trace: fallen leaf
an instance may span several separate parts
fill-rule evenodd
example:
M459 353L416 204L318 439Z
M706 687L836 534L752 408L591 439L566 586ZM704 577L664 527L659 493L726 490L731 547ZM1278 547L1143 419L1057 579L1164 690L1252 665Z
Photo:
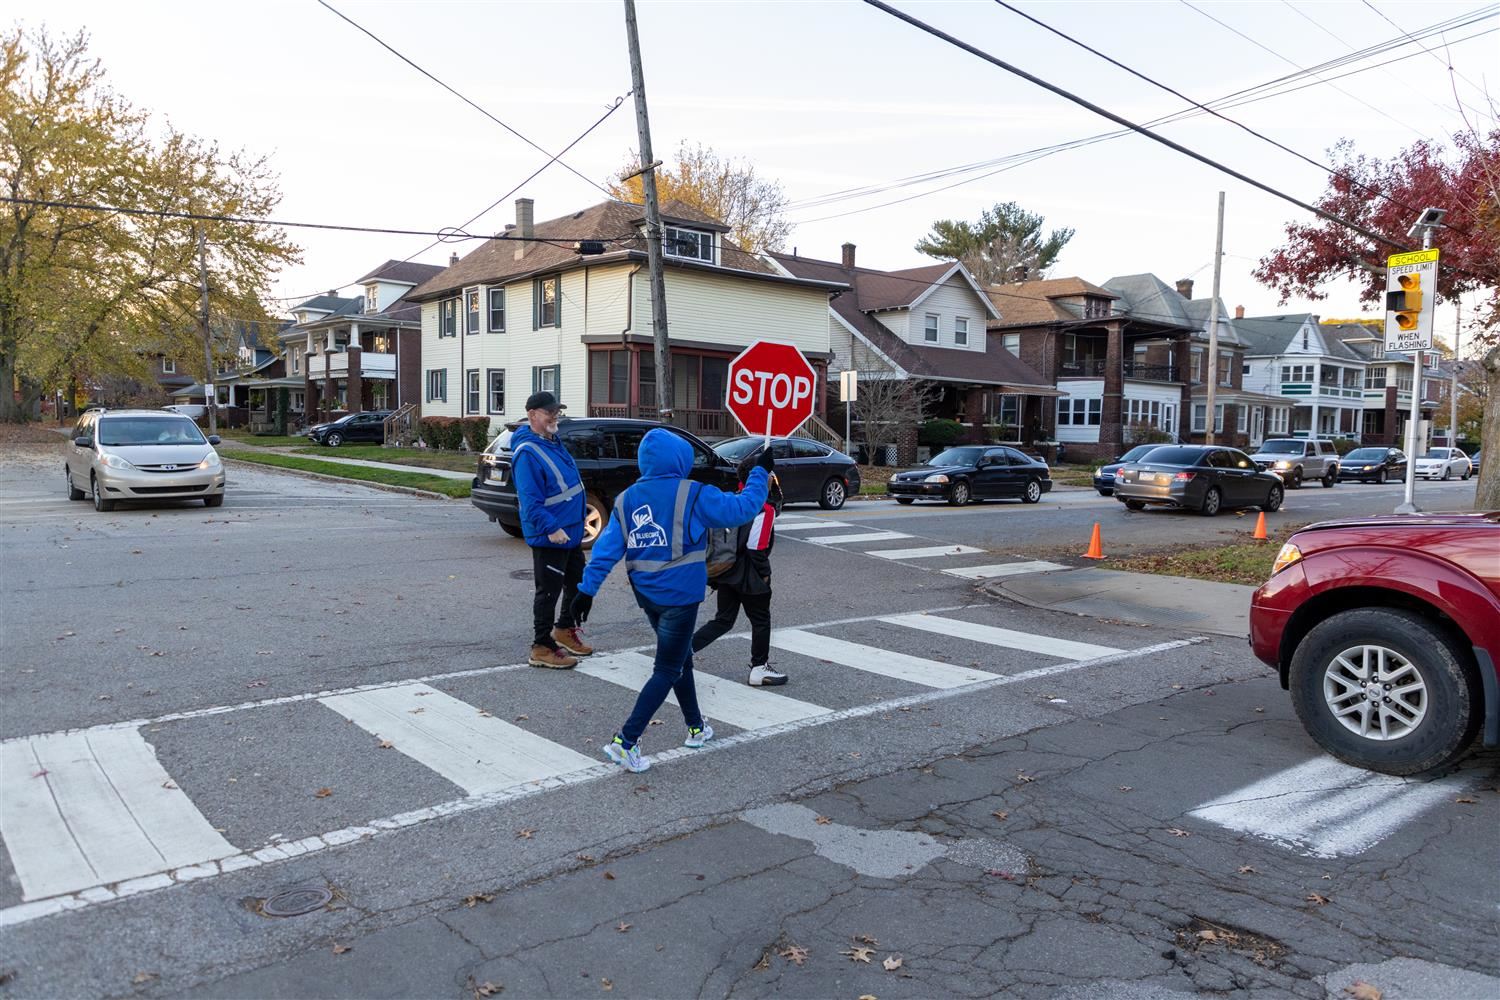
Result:
M870 935L864 934L854 936L855 941L874 947L878 947L879 941Z
M894 971L902 966L903 962L902 958L895 956L890 956L883 960L882 965L886 971Z
M1008 812L1002 810L992 811L991 815L999 821L1004 821L1008 819Z
M656 719L652 719L647 725L654 726L659 726L665 724L663 720Z
M778 952L779 956L791 962L799 967L808 959L808 950L796 945L790 945Z
M1024 783L1028 783L1036 780L1034 776L1027 775L1019 772L1016 777L1019 782Z
M265 679L259 679L248 683L244 686L249 689L266 687L268 683Z
M45 776L51 772L44 768L32 774L32 778L40 778Z
M481 1000L503 991L504 986L487 981L483 983L475 985L473 989L473 995L476 1000Z
M856 1000L878 1000L877 996L873 994L862 994Z
M490 711L483 709L478 710L478 715L482 717L492 717L492 713Z
M1266 708L1262 707L1257 707L1253 709L1257 713L1264 713Z
M333 790L329 787L323 787L315 792L315 797L320 798L325 798L333 796Z
M579 853L581 854L574 855L576 859L585 864L593 865L596 861L596 858L592 855Z
M1455 802L1459 804L1477 804L1477 799L1465 796L1456 799Z
M815 818L815 823L818 825L829 825L833 822L829 817L820 815Z
M1129 792L1133 791L1133 786L1125 785L1119 786L1119 791L1124 792Z
M1258 874L1258 870L1249 865L1242 865L1236 870L1241 874Z
M515 835L516 839L532 839L536 830L532 828L524 828L517 831Z
M615 880L616 876L610 871L605 871L602 876L607 880Z
M159 974L152 972L147 972L143 971L135 974L131 982L137 984L142 984L159 978Z
M873 951L870 947L857 946L853 948L841 951L840 954L848 957L853 962L862 962L868 964Z
M1197 936L1202 940L1210 942L1218 941L1218 935L1213 929L1205 929L1198 932Z
M394 747L393 742L388 739L382 739L377 743L377 748L382 749L389 749Z
M1182 690L1184 685L1179 684L1174 684L1170 686L1174 690Z
M332 948L332 953L335 955L340 955L348 952L352 950L352 946L347 945L340 943L335 943Z
M422 714L425 710L425 708L420 707L409 710L409 714Z
M611 991L613 988L613 984L611 980L607 978L601 978L601 986L604 991Z
M1168 828L1165 832L1177 837L1187 837L1192 836L1190 832L1177 828Z
M996 877L1009 881L1013 881L1015 877L1014 873L996 869L989 869L984 873L989 876Z
M162 788L170 790L176 790L179 788L170 780L166 780L161 785Z
M529 721L529 716L524 714L515 717L515 721Z
M462 900L464 907L472 908L481 902L489 903L495 898L494 894L480 893L475 893L465 897Z
M1315 892L1307 895L1305 900L1317 906L1321 906L1330 902L1329 898Z
M615 928L617 932L623 933L628 931L633 925L627 922L621 921Z
M1377 987L1362 980L1356 980L1344 989L1344 993L1356 1000L1382 1000L1383 992Z

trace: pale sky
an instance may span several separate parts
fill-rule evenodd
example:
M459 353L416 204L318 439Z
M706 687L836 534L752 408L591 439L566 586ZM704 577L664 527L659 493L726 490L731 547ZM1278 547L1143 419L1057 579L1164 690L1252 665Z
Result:
M1329 317L1359 314L1353 290L1333 287L1329 301L1280 306L1249 273L1302 211L1136 135L1065 151L982 178L969 174L826 204L799 204L849 189L989 160L1114 129L1113 124L859 2L638 2L638 12L655 153L666 159L684 139L751 162L762 176L780 181L794 204L792 246L804 255L837 260L841 242L855 242L860 264L893 269L929 262L912 248L936 218L975 218L983 208L1010 199L1077 233L1051 274L1093 280L1149 270L1168 282L1192 275L1200 298L1211 289L1216 192L1227 191L1222 298L1252 315L1304 309ZM547 158L421 75L313 0L133 0L9 0L10 18L59 33L85 28L115 90L181 130L268 156L282 181L282 219L419 229L458 225L518 183ZM1015 1L1014 5L1201 102L1265 82L1466 13L1492 16L1434 39L1321 73L1324 79L1413 52L1410 59L1223 112L1317 160L1342 136L1372 156L1387 157L1423 136L1442 140L1463 127L1453 89L1476 125L1493 124L1483 86L1500 96L1500 32L1460 41L1500 25L1500 4L1342 0L1240 3ZM329 2L551 153L570 142L631 86L621 2L372 2ZM1045 79L1141 123L1186 105L992 3L895 1L895 5ZM346 286L386 258L405 258L430 242L421 238L295 230L305 261L277 276L275 295L298 296ZM1326 173L1206 115L1162 128L1165 135L1308 202L1323 190ZM634 108L629 101L563 160L591 180L614 174L636 147ZM604 196L557 163L517 193L535 199L537 220L573 213ZM470 228L488 234L514 220L509 200ZM436 248L417 259L438 264L479 244ZM1436 317L1439 337L1451 338L1454 310L1445 305Z

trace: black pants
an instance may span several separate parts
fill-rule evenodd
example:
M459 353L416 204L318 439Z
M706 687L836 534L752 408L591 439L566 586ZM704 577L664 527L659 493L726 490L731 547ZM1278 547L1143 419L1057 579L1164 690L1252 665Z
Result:
M581 548L560 549L535 546L532 550L535 593L533 613L534 621L534 644L556 649L556 644L551 635L555 623L558 628L570 628L575 625L571 607L585 568L585 561ZM559 594L562 598L562 608L560 614L557 609Z
M696 653L727 633L733 627L742 606L752 626L751 652L752 666L764 665L768 663L771 625L770 614L771 594L743 594L727 586L717 588L718 608L716 616L698 629L693 638L692 649Z

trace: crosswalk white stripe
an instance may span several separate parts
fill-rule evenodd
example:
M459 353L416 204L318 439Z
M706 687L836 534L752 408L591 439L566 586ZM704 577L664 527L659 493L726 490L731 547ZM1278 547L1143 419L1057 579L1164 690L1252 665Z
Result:
M946 545L940 546L871 551L865 554L891 560L915 559L982 553L984 549L962 545Z
M221 837L169 778L142 735L131 729L39 737L0 748L0 830L23 888L23 899L36 899L222 858L239 852Z
M833 544L893 540L913 537L902 532L878 530L874 531L829 536L823 535L809 537L804 540L818 544Z
M473 795L593 766L597 761L502 720L480 714L479 708L418 682L397 687L324 698L320 702L377 737L391 741L395 748Z
M1074 660L1085 660L1123 652L1116 648L1015 631L941 616L918 614L909 614L880 619L888 623L935 633L941 636L970 640L997 646Z
M834 520L809 520L787 521L778 518L775 522L775 530L779 532L829 528L836 527L840 528L853 527L852 523Z
M706 717L749 730L788 723L830 713L831 709L695 670L694 679L700 709ZM654 670L652 658L639 653L625 652L605 655L596 654L580 661L574 670L638 692ZM674 695L667 699L673 705L678 704Z
M1464 779L1460 776L1434 781L1423 781L1373 773L1330 758L1317 758L1259 780L1192 810L1190 815L1226 828L1263 838L1317 857L1333 857L1360 853L1389 836L1401 824L1463 790Z
M962 667L797 629L778 629L772 631L771 644L786 651L933 688L954 688L993 678L995 674L968 667Z
M1070 567L1045 561L1025 561L1019 562L972 567L947 568L941 571L945 574L969 579L986 579L1051 571L1066 570Z

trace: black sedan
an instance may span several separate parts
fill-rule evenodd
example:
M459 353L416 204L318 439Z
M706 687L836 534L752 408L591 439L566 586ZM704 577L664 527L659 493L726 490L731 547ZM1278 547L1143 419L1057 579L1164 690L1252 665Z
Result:
M1193 510L1210 517L1229 508L1258 507L1267 513L1281 508L1285 490L1279 477L1259 470L1255 462L1237 449L1214 446L1159 446L1142 461L1124 466L1117 474L1114 495L1131 510L1141 510L1149 504Z
M308 437L316 443L336 448L346 442L384 443L384 420L393 412L388 410L376 410L349 414L329 423L316 425L309 429Z
M1053 486L1046 463L1008 447L973 445L950 448L933 457L924 466L894 474L887 484L887 493L902 504L909 504L918 499L941 499L954 506L962 506L972 501L996 498L1018 498L1027 503L1037 503Z
M800 437L772 438L772 453L775 460L775 471L786 503L817 502L823 509L840 509L849 495L858 495L862 486L858 466L853 458L817 441ZM748 455L756 455L763 449L764 437L734 437L714 445L715 453L736 466Z
M1388 480L1404 481L1407 469L1407 456L1399 449L1384 447L1365 447L1350 451L1341 459L1338 475L1339 481L1354 481L1384 483Z
M1160 443L1136 445L1123 455L1095 471L1092 478L1094 487L1101 496L1111 496L1114 491L1115 480L1120 467L1128 463L1140 461L1153 450L1164 445Z

